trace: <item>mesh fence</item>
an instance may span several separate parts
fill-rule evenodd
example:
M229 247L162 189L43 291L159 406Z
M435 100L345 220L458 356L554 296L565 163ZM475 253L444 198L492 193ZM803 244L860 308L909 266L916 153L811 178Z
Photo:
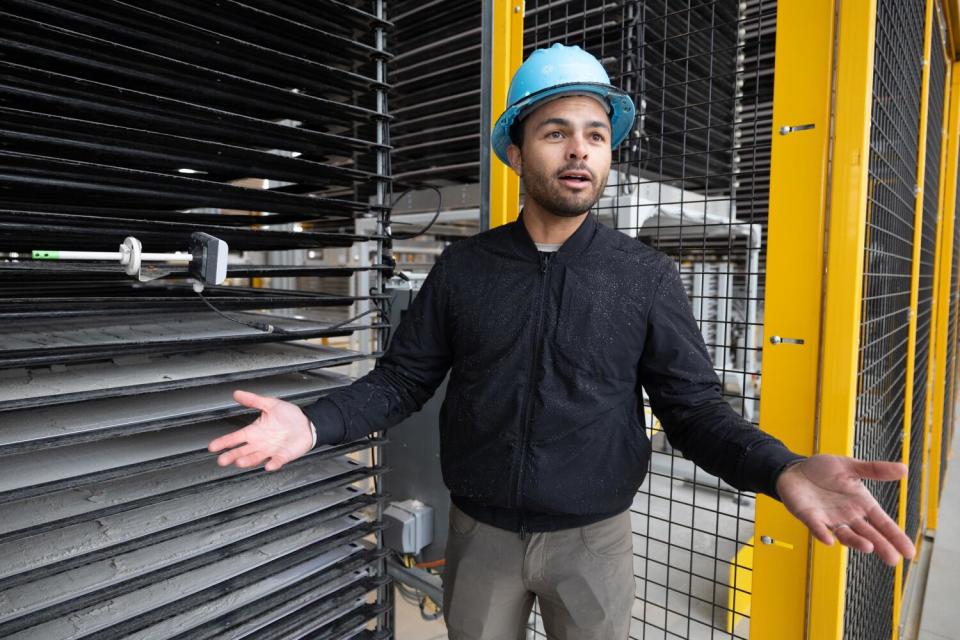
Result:
M766 226L776 3L760 0L739 3L665 0L622 2L527 0L525 23L525 58L533 49L556 43L580 45L601 59L614 84L631 93L642 114L628 140L617 150L606 191L595 212L601 221L675 257L729 403L748 420L758 422L763 267ZM636 597L630 638L747 638L750 630L746 607L755 500L696 467L671 448L647 403L647 424L654 448L648 478L634 502ZM536 619L531 635L544 638L542 627Z
M869 177L855 433L854 456L870 459L901 460L908 335L913 245L915 194L924 25L924 0L879 0L877 7L869 167ZM853 639L891 637L894 600L894 571L872 555L851 554L848 563L844 637ZM897 483L866 483L888 513L896 519L899 506L899 487Z
M940 165L946 73L946 62L943 54L944 44L940 38L940 17L937 11L930 61L930 73L926 135L926 158L924 182L922 194L923 208L917 317L916 348L910 442L906 527L908 535L915 540L920 532L922 519L922 487L924 434L927 428L928 410L927 381L934 295L934 275L940 178ZM903 571L904 580L908 574Z

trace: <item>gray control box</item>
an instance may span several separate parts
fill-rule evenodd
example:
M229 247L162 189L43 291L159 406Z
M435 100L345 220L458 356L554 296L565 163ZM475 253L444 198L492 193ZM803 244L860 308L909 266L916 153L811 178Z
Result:
M407 500L400 502L393 502L383 511L384 531L384 544L389 548L403 554L417 554L433 541L433 508L417 500Z

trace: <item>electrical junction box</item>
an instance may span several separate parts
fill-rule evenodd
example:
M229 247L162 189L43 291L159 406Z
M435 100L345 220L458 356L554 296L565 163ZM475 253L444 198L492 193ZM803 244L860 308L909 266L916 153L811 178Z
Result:
M416 555L433 540L433 508L417 500L407 500L400 502L393 502L383 511L384 531L384 544L389 548L400 553Z

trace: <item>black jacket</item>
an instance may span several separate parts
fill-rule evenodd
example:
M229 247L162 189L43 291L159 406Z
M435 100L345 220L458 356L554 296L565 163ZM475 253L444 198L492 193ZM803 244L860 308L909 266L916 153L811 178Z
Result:
M672 445L698 465L738 488L775 495L775 478L786 464L799 457L737 415L721 396L721 389L673 260L640 242L603 225L590 215L551 258L538 252L521 219L450 245L437 261L396 332L386 352L369 374L304 409L325 443L347 442L396 424L422 406L451 369L448 389L440 416L442 473L455 504L478 520L513 531L543 531L580 526L626 511L645 476L651 449L644 427L641 384Z

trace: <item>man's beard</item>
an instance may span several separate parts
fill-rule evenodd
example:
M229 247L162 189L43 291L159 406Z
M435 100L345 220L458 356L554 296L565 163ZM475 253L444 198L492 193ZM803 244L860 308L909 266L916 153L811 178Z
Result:
M546 211L560 217L576 217L589 211L599 200L603 193L608 176L604 176L602 180L595 190L586 190L565 193L560 190L563 186L552 186L550 177L540 172L531 170L521 163L522 175L526 197L534 200ZM577 170L593 172L582 165L571 165L564 168L556 174L554 179L565 171Z

